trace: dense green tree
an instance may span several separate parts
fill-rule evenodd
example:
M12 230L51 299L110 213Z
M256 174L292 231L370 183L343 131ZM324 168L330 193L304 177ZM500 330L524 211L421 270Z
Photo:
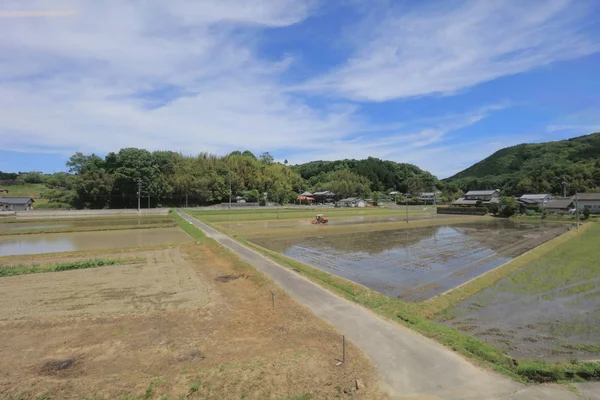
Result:
M526 193L550 193L561 196L563 192L563 181L567 181L567 195L572 195L577 192L594 190L600 185L600 132L572 139L538 144L524 144L507 148L500 150L487 158L445 180L445 184L453 184L465 190L484 189L499 189L507 194L520 195Z
M511 217L519 211L519 204L513 196L502 196L499 201L499 212L501 216L506 217Z

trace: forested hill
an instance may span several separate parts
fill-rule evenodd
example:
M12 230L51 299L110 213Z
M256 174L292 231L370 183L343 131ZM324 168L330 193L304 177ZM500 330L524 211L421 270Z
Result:
M325 188L332 180L327 177L335 178L335 171L349 171L367 179L371 191L384 191L395 190L405 193L410 191L417 193L424 190L433 190L438 183L436 178L431 173L422 170L415 165L383 160L376 158L371 157L362 160L348 159L333 161L314 161L292 167L307 183L310 187Z
M92 154L75 153L67 163L68 173L62 172L51 174L36 172L0 175L4 180L0 184L6 186L12 194L17 186L36 185L42 187L39 197L48 201L42 207L54 208L72 207L81 208L137 208L139 188L144 205L156 206L207 205L218 203L244 199L248 202L265 202L293 203L303 191L314 191L329 190L336 193L337 198L356 196L366 198L379 196L377 192L396 190L415 193L432 190L441 184L431 174L409 164L403 164L371 158L364 160L322 161L293 166L276 162L268 152L256 156L250 151L236 151L224 156L202 153L195 156L187 156L169 151L151 151L135 148L125 148L102 157ZM38 209L43 202L37 202Z
M535 144L522 144L500 150L483 160L443 181L457 186L464 190L498 188L508 194L537 193L547 193L562 194L563 181L568 182L568 193L572 194L576 191L586 191L595 190L600 187L600 132L565 140Z

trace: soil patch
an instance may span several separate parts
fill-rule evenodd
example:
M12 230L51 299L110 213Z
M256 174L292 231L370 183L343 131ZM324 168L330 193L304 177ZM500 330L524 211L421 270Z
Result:
M0 294L0 398L20 397L32 399L45 395L49 398L162 398L234 399L351 398L342 391L360 379L362 388L353 395L375 400L386 398L378 390L376 370L359 350L347 342L347 362L342 366L334 366L342 351L340 334L290 298L253 269L232 257L212 241L205 241L199 245L176 249L147 252L147 265L122 276L115 267L109 276L90 278L82 275L96 274L97 270L84 270L45 274L47 288L39 281L34 288L21 280L37 276L21 276L3 279L0 292L9 286L10 292ZM46 277L80 273L82 276L58 283ZM214 281L216 276L239 276L248 277L223 284ZM45 303L58 291L57 309ZM75 360L70 368L62 369L61 360ZM272 309L271 292L276 292L276 309ZM44 363L53 362L41 373ZM19 302L25 304L18 313Z

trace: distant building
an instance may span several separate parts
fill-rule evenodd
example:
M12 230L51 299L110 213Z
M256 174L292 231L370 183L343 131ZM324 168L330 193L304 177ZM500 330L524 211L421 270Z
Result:
M536 206L540 208L544 207L547 203L553 199L552 195L548 194L525 194L516 199L525 208L529 207Z
M434 203L437 198L441 195L441 192L437 191L433 192L424 192L420 193L419 200L423 201L426 203Z
M500 191L496 189L497 190L477 190L469 191L462 197L454 201L452 204L458 206L476 206L478 202L481 202L485 207L491 203L498 203L500 196Z
M333 202L334 198L336 195L334 192L330 191L322 191L318 192L315 192L313 195L316 201L322 203Z
M0 197L0 211L25 211L32 210L34 201L32 198L21 198L13 197L15 198L7 197Z
M600 193L580 193L576 196L577 200L577 207L580 209L589 209L591 213L600 213ZM575 200L575 196L570 199Z
M361 207L366 207L367 204L365 200L357 198L348 198L340 200L336 203L336 207L358 207L363 208Z
M0 194L7 194L9 193L8 189L0 189Z
M569 210L573 208L573 199L569 198L556 198L547 202L544 207L548 212L553 213L564 213L569 212Z

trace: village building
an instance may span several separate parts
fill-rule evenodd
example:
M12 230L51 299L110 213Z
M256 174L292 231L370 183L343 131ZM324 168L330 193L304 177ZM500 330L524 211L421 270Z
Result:
M600 193L580 193L575 196L571 199L575 200L576 198L577 208L582 209L588 209L592 213L600 213Z
M25 211L32 210L34 201L32 198L23 198L13 197L15 198L7 197L0 197L0 211Z
M550 213L566 213L573 209L573 198L554 198L545 204L544 209Z
M365 200L358 198L351 197L353 198L349 198L343 199L341 200L336 203L336 207L360 207L358 208L366 207L367 203Z
M331 203L333 202L336 195L334 192L330 191L321 191L313 193L313 196L318 203Z
M497 189L493 190L477 190L469 191L462 197L454 201L451 205L459 206L475 207L480 202L484 207L492 203L498 203L500 196L500 190Z
M517 200L521 206L522 209L535 208L542 209L547 203L553 199L553 196L549 194L525 194L517 198Z
M421 192L419 198L419 200L425 202L425 204L431 203L431 204L435 203L436 199L441 195L441 192L437 191L433 191L435 192Z

